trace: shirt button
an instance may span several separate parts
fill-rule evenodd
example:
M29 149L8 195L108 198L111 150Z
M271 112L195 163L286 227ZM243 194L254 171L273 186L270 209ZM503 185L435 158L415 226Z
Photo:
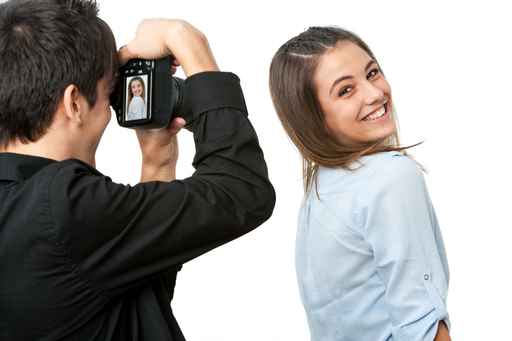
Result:
M424 280L428 281L430 277L429 274L424 274Z

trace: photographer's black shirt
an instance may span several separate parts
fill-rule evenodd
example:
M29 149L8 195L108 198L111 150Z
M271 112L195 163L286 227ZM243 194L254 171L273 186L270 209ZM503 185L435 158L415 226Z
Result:
M255 133L249 121L238 79L233 73L207 72L194 75L185 81L185 118L194 134L196 153L193 164L197 171L190 178L168 182L151 182L128 186L115 183L92 167L76 159L57 161L31 156L0 152L0 341L28 340L173 341L184 339L170 308L177 272L183 263L248 232L264 222L271 215L275 200L274 191L268 179L266 164Z

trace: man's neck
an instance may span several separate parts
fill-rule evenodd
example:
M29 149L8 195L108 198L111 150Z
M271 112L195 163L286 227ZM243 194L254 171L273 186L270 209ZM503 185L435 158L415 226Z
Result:
M95 151L78 150L74 150L69 146L71 145L70 141L64 141L53 138L49 136L45 136L35 142L23 143L21 141L17 140L10 143L5 147L0 147L0 152L6 152L13 153L36 156L59 161L73 158L78 159L94 167L95 167Z

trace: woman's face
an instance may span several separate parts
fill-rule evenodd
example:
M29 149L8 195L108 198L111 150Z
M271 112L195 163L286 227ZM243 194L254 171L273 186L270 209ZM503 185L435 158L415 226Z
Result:
M138 96L142 97L143 90L143 86L141 82L138 80L136 80L131 83L131 91L133 95L134 96Z
M391 89L389 85L377 64L363 49L351 42L344 41L339 43L320 57L314 76L314 84L316 88L318 101L325 116L326 129L340 142L346 145L358 145L371 142L375 142L391 135L397 130L392 115Z

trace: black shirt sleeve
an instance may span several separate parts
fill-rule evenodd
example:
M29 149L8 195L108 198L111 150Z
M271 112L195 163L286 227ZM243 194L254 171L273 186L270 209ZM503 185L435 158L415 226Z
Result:
M207 72L193 75L185 81L185 118L194 134L196 153L193 163L196 172L188 179L169 182L151 182L128 186L117 184L88 165L77 160L68 160L63 162L50 187L50 206L59 243L69 252L69 257L78 274L92 286L104 294L110 294L129 288L240 236L262 224L272 213L275 201L275 193L268 179L266 164L254 130L249 121L238 78L234 74L219 72Z

